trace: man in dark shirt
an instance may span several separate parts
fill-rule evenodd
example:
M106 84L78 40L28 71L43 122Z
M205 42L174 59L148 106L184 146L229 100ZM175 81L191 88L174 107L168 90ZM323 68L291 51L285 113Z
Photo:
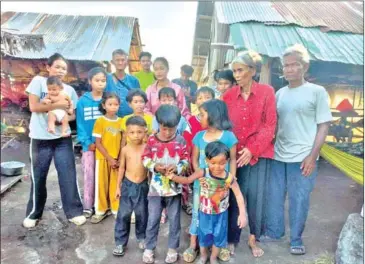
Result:
M185 95L187 107L188 107L191 112L191 103L195 103L195 97L197 90L197 84L189 78L192 76L194 70L192 66L187 65L183 65L181 68L181 77L173 80L171 81L179 85L183 90Z

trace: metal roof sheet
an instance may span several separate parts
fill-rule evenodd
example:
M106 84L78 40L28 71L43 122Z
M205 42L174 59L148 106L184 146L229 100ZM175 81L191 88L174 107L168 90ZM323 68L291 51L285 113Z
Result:
M286 23L285 19L275 9L271 7L271 2L234 2L220 1L215 3L215 8L219 23L227 24L231 24L239 22L253 21L267 23L282 23L280 24Z
M82 16L60 15L32 13L16 13L1 25L1 28L13 29L21 33L43 34L46 48L40 52L23 51L13 57L32 59L39 59L48 57L56 52L60 53L68 59L75 60L109 61L111 58L111 51L118 49L122 49L129 53L134 26L138 19L131 17L93 16Z
M252 49L264 55L271 57L281 57L286 48L296 43L301 43L308 49L312 60L330 61L351 64L363 65L363 55L364 40L363 35L339 32L330 32L324 33L318 28L303 28L295 26L283 26L265 25L261 23L248 22L246 23L238 23L230 25L230 33L236 49Z
M225 24L232 24L242 22L260 22L266 24L271 24L284 25L295 24L304 27L323 27L327 30L334 31L353 32L351 33L363 34L364 30L363 25L363 2L337 2L329 1L325 2L309 1L305 2L285 1L247 2L246 1L234 2L220 1L215 3L216 14L219 22Z
M337 31L350 32L359 34L363 34L364 29L363 26L363 18L362 3L340 2L313 2L309 1L305 2L272 1L272 7L274 8L282 15L288 24L296 24L305 27L315 27L320 26L332 31Z

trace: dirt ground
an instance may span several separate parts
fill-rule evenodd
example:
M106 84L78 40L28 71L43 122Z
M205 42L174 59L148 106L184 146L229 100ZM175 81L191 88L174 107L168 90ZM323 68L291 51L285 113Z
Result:
M26 177L1 197L1 263L8 264L14 264L63 263L67 264L80 263L92 264L105 263L141 263L141 251L138 250L134 233L134 227L132 227L129 247L124 257L117 258L112 255L114 244L113 234L114 228L114 218L110 217L101 223L96 225L88 223L81 227L77 227L67 222L62 209L56 172L53 165L49 172L47 185L48 191L48 197L43 218L37 227L32 230L27 230L21 226L22 221L25 216L25 210L30 188L30 177ZM266 254L259 259L253 259L247 246L247 228L243 231L241 242L234 257L229 263L285 264L298 263L315 263L316 259L325 254L334 256L340 231L349 214L355 212L360 212L363 201L363 187L355 183L335 168L321 159L319 175L312 197L310 211L303 237L307 248L307 254L303 256L291 256L288 252L288 231L284 242L267 244L261 244ZM2 151L1 161L18 160L29 164L29 147L25 142L15 148L8 148ZM166 252L168 231L168 224L161 225L155 263L163 263ZM189 224L190 218L182 212L182 229L180 253L188 246L189 237L185 231ZM80 190L82 194L82 177L80 163L78 159L78 173ZM179 263L184 263L180 257Z

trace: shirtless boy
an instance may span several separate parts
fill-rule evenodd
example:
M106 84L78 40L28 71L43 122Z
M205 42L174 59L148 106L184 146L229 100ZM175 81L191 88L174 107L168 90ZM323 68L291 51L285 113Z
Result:
M143 165L141 157L144 151L145 146L144 139L147 132L147 125L145 120L139 116L132 116L126 120L126 131L128 139L127 145L122 149L121 153L116 195L116 199L120 199L119 208L115 225L115 240L116 246L113 252L114 255L119 256L123 256L128 242L131 222L131 215L133 211L135 212L136 220L135 230L139 248L144 250L145 246L144 242L147 223L148 208L147 203L147 196L149 189L147 177L147 171Z
M55 109L48 112L48 132L54 134L55 132L55 123L59 121L62 125L62 131L61 136L66 137L70 135L67 133L69 125L68 118L68 114L73 114L74 108L72 104L72 100L70 98L63 90L63 85L61 81L58 77L52 77L47 78L47 83L48 93L42 101L42 103L47 104L51 104L62 101L68 101L70 105L68 112L62 109Z

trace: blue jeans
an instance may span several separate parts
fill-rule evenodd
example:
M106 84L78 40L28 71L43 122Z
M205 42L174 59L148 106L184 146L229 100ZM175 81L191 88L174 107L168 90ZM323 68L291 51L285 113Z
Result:
M75 159L73 151L73 147L71 137L63 138L49 140L43 140L31 139L30 148L31 174L31 186L30 195L26 211L27 218L34 219L38 219L42 217L47 197L47 193L46 182L51 162L53 158L57 172L63 208L65 214L68 219L82 215L83 211L83 207L80 196L77 179L76 170Z
M300 167L301 163L287 163L273 160L271 170L272 172L269 178L267 197L267 215L265 231L265 235L277 239L281 238L285 233L284 206L287 191L288 192L289 208L290 241L290 246L299 246L303 245L302 236L309 209L310 195L313 189L317 175L317 164L312 174L307 177L303 176Z
M169 225L168 249L175 249L179 248L181 227L180 221L181 201L181 196L179 193L178 195L166 197L156 196L148 196L148 220L146 232L146 240L145 238L146 249L150 250L154 250L156 248L158 236L160 225L161 215L163 208L167 208L167 213Z

